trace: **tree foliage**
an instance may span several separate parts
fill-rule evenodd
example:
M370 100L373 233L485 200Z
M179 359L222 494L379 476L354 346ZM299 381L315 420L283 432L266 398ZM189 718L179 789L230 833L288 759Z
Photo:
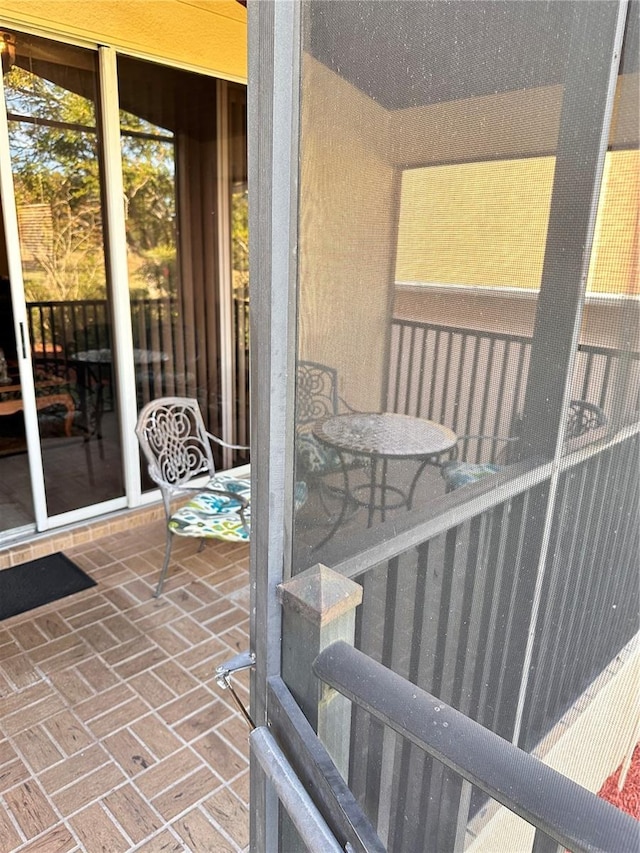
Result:
M95 106L90 92L77 93L16 66L5 76L5 90L10 119L10 140L15 190L21 234L26 294L30 301L106 298L106 284L100 166ZM122 112L122 161L129 263L134 288L156 296L166 295L174 279L175 253L174 151L172 138L140 118ZM91 88L94 78L88 73L79 88Z
M246 189L232 193L231 209L232 219L232 257L234 298L245 300L249 297L248 287L249 283L248 240L248 195Z

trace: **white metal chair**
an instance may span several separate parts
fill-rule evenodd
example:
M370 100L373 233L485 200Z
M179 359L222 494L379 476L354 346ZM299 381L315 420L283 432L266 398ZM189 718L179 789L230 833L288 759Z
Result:
M469 462L456 458L441 465L440 470L446 485L446 491L450 492L465 485L469 485L487 476L504 470L509 460L509 454L506 462ZM595 404L582 400L570 400L565 440L575 439L590 431L606 425L607 421L606 416L602 409ZM475 439L480 440L490 440L497 443L504 442L508 448L513 447L511 443L519 441L518 435L507 438L489 435L470 435L458 437L458 442Z
M164 563L154 596L158 597L161 593L169 565L173 535L195 537L203 540L211 538L234 542L248 542L250 535L250 476L238 477L228 473L216 473L210 441L232 449L249 449L244 446L228 444L207 431L196 399L163 396L150 402L140 411L136 428L136 434L147 462L149 475L161 490L167 521L167 535ZM171 504L174 499L189 492L197 493L172 513ZM196 485L193 480L207 478Z

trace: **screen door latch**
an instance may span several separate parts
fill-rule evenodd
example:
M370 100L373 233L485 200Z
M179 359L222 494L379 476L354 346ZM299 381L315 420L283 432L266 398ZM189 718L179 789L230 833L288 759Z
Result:
M218 686L222 689L228 689L231 693L236 704L242 715L249 726L253 731L256 727L249 713L235 691L230 679L233 674L244 670L254 668L256 660L255 652L246 651L238 654L225 663L218 666L215 671L215 679Z

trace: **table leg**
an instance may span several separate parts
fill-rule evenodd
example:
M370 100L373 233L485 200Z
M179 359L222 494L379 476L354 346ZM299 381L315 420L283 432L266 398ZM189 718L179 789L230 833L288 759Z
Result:
M380 505L381 520L383 523L386 519L386 504L387 482L387 470L388 460L385 458L382 459L382 471L380 485L381 496Z
M326 544L335 534L346 518L348 508L351 498L351 494L349 489L348 468L340 451L337 451L340 460L344 483L342 505L338 517L325 537L320 542L313 546L314 551Z
M376 508L376 493L377 471L377 463L378 461L376 456L371 456L371 477L370 482L368 514L368 521L367 526L370 527L373 525L374 516Z
M97 372L93 371L89 365L83 362L78 361L73 364L76 371L77 388L82 416L85 442L89 440L96 434L99 439L102 438L101 427L103 404L103 394L101 366L97 365Z

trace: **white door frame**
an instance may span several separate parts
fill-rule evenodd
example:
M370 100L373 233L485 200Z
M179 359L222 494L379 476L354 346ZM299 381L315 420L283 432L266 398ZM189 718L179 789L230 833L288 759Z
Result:
M41 448L37 417L35 390L24 288L16 206L11 161L8 125L3 79L0 74L0 191L10 283L15 335L17 348L19 375L24 406L24 417L35 524L38 530L47 530L49 525L46 502Z

